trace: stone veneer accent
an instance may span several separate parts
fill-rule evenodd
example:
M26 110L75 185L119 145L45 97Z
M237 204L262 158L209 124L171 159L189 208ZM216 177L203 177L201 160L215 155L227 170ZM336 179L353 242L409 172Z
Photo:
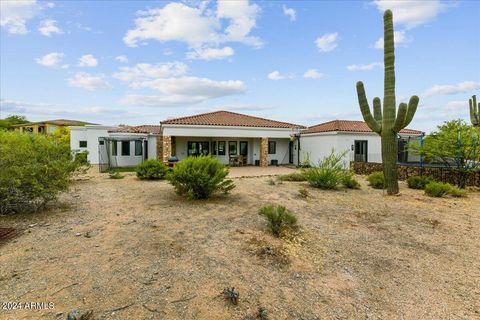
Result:
M163 158L162 158L164 162L167 162L170 157L171 157L172 153L172 140L170 136L163 136L162 143L163 141L162 146Z
M161 135L157 136L156 145L156 158L159 160L163 159L163 137L164 136Z
M267 167L268 165L268 138L264 137L261 138L260 149L260 166L263 167Z

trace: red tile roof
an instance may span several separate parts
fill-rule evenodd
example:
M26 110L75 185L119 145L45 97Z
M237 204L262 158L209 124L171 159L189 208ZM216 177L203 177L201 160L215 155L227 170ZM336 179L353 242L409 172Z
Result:
M335 120L323 123L309 127L307 129L302 131L302 134L306 134L326 132L334 132L338 131L343 132L373 132L364 121L342 120ZM409 134L416 134L420 135L424 132L416 130L406 128L401 130L400 133Z
M121 127L116 129L110 130L107 132L120 133L134 133L155 134L160 134L160 129L161 129L160 125L141 125L139 126L129 126Z
M257 127L276 128L305 128L304 126L257 117L248 115L241 114L229 111L216 111L197 115L184 117L162 121L161 124L195 125L225 126Z

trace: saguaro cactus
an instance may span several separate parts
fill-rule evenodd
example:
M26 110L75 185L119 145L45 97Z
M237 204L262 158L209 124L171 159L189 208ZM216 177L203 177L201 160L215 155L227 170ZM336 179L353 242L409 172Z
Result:
M480 126L480 101L477 105L476 99L476 95L473 95L471 99L469 99L470 114L471 122L473 126Z
M411 123L418 105L419 99L416 95L411 97L408 104L400 103L397 114L396 109L395 86L395 69L393 17L391 11L387 10L384 14L384 89L383 112L380 98L376 97L373 100L373 117L367 100L363 83L360 80L356 85L359 103L363 118L370 128L381 136L382 156L383 169L385 178L385 184L388 194L393 195L399 192L396 161L398 152L397 137L397 133Z

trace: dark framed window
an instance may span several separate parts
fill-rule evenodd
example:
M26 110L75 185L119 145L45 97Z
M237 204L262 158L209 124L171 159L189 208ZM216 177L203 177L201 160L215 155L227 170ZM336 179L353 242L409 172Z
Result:
M218 141L218 155L225 155L226 153L226 142L224 141Z
M121 148L121 152L122 156L130 156L130 141L122 141L121 143L122 147Z
M237 155L237 141L230 141L228 142L229 148L229 155Z
M142 156L142 141L135 141L135 156Z
M268 154L276 154L276 141L269 141L268 144Z
M118 146L117 141L113 141L112 144L112 154L113 156L117 156L118 152Z
M79 147L82 148L87 148L87 141L79 141Z
M104 140L100 140L99 143L99 145L104 145L105 140L104 142Z
M247 156L248 154L248 141L240 141L239 146L239 154L243 156Z
M201 141L188 141L187 146L188 156L208 155L209 153L209 142Z
M211 145L212 149L212 155L217 155L217 143L216 141L212 141L212 147Z

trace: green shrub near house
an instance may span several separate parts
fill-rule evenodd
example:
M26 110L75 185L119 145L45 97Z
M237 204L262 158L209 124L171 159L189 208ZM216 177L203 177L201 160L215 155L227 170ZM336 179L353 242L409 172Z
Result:
M135 169L136 174L139 179L148 180L156 180L165 179L167 174L169 170L167 166L161 161L155 159L151 159L143 162L138 165Z
M302 181L306 181L306 178L303 172L295 172L288 174L284 175L280 175L278 178L278 180L283 181L298 182Z
M297 227L297 217L290 211L286 209L286 207L280 205L276 206L272 205L267 205L259 209L259 215L265 217L268 223L270 230L274 236L279 237L283 236L286 232L295 230Z
M368 175L367 179L371 187L377 189L383 189L385 184L384 173L379 171L375 172L374 172L369 175Z
M16 132L0 131L0 214L7 214L40 210L48 202L55 199L60 192L67 190L70 184L72 174L82 166L82 161L74 161L68 144L63 143L54 137L42 135L27 134Z
M434 182L434 178L431 176L411 176L406 179L406 180L408 187L414 189L419 189L424 190L426 185L430 183L430 182Z
M429 182L425 187L425 194L431 197L442 197L449 194L454 197L462 197L466 195L465 191L448 183L436 182Z
M184 196L190 199L204 199L210 197L213 193L218 191L226 193L232 190L235 186L231 179L226 179L228 172L228 168L212 156L200 156L196 157L189 157L177 163L174 169L167 177L169 181L174 187L177 194Z

